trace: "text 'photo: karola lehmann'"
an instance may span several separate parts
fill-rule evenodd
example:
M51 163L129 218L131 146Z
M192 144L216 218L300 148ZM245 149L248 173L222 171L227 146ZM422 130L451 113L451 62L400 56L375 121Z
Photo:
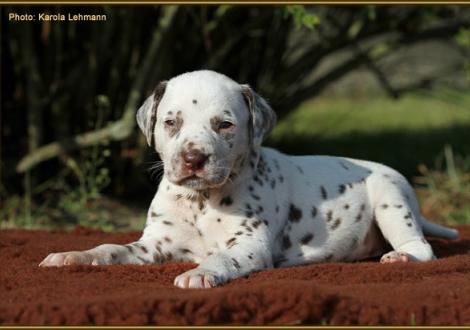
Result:
M96 14L66 13L64 14L60 13L54 14L50 14L45 12L36 14L23 13L9 12L8 17L9 21L17 22L28 21L54 21L58 22L69 21L107 21L107 14Z

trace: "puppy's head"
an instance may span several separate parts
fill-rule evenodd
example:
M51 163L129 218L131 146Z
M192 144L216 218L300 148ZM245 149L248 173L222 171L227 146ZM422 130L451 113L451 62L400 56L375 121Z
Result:
M177 76L168 81L161 82L137 112L137 122L147 139L148 144L156 149L163 161L165 174L170 181L178 185L197 190L219 187L226 183L230 176L236 174L247 162L251 150L259 148L263 138L274 126L276 118L270 106L247 85L241 85L221 74L211 71L196 71Z

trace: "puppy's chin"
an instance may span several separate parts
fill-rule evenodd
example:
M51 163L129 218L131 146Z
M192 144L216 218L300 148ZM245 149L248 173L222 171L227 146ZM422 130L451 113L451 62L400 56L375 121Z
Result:
M196 190L214 189L223 186L226 182L228 178L228 175L216 175L212 177L201 177L194 175L189 177L177 180L169 180L173 183L177 185L182 186L189 189Z

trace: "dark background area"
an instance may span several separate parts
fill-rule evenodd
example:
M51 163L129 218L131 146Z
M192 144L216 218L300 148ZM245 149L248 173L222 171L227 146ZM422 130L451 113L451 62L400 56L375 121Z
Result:
M449 99L466 107L468 88L470 6L374 6L236 6L232 5L206 6L97 6L84 7L64 6L3 6L1 28L1 179L2 217L10 221L26 210L29 224L39 212L51 218L76 220L73 212L90 206L103 194L117 200L146 205L155 191L159 174L147 171L157 159L157 155L147 147L143 136L136 127L134 118L136 110L158 82L184 72L201 69L217 70L242 83L248 83L269 100L282 123L306 102L316 98L349 97L352 105L358 96L372 98L378 96L398 100L411 93L436 96L435 90L452 90L456 96ZM456 124L451 128L432 128L411 133L398 130L369 134L354 132L338 137L328 137L285 133L268 140L267 144L291 154L334 154L380 161L397 168L410 178L417 174L417 166L421 163L431 166L444 145L451 145L456 154L470 155L470 128L468 122ZM8 13L106 14L105 22L58 22L50 21L18 22L9 20Z

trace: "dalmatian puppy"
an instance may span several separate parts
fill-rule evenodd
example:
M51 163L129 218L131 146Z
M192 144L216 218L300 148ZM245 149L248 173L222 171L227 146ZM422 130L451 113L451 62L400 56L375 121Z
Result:
M275 114L265 100L247 85L242 85L221 74L211 71L197 71L183 74L159 84L137 113L137 121L149 144L159 153L164 165L164 175L148 211L146 226L140 240L126 245L104 244L86 251L77 251L49 254L39 266L134 264L143 265L173 260L196 262L199 266L176 277L174 284L181 288L211 288L236 278L268 268L337 261L352 261L382 255L380 261L384 263L427 261L435 258L431 247L425 239L422 233L450 239L458 237L457 231L428 222L420 213L416 196L404 177L389 167L373 162L331 156L288 156L270 148L261 147L262 138L270 132L275 123Z

